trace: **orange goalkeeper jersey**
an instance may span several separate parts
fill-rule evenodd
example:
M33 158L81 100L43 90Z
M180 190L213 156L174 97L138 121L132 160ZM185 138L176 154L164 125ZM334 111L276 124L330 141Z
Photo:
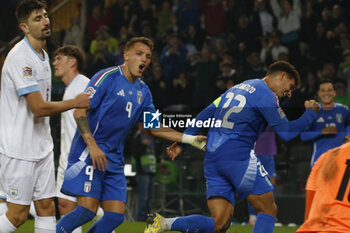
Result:
M350 181L350 143L343 144L344 145L328 151L320 157L313 167L308 179L306 187L307 190L315 191L315 195L311 205L309 216L302 226L297 231L297 233L309 232L336 233L350 233Z

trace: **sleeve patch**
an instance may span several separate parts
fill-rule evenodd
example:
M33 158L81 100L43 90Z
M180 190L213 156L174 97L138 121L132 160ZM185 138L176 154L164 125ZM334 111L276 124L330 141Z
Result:
M221 96L219 97L213 102L216 108L217 108L222 98Z
M32 68L27 66L23 68L23 75L25 78L33 76L32 75Z

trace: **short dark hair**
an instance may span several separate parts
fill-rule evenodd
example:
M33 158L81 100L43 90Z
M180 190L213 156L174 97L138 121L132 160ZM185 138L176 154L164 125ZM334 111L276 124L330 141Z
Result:
M300 82L300 77L299 73L293 65L286 61L282 60L278 60L270 65L267 70L267 75L269 75L281 72L286 72L289 79L294 79L295 81L295 85L298 86Z
M144 44L150 48L151 50L152 51L154 47L154 43L149 38L143 37L134 37L132 38L126 43L125 48L124 50L127 51L131 49L135 44L139 42Z
M319 90L321 85L326 83L330 83L335 91L335 86L332 80L328 79L323 79L319 82L318 89Z
M78 47L74 45L68 45L58 48L54 53L54 57L61 54L61 55L73 57L77 60L77 67L79 72L80 72L84 69L85 63L85 55L83 51Z
M30 15L33 11L43 9L47 9L47 5L45 1L43 0L23 0L16 8L15 13L18 23L21 23L27 20Z

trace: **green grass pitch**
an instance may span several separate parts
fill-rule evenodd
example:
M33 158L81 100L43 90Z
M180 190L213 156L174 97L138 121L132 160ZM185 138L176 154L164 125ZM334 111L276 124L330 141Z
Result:
M117 228L116 233L142 233L145 228L145 223L143 222L125 222ZM251 233L253 228L250 226L233 225L230 228L227 232L228 233ZM34 233L34 224L33 220L29 220L17 230L16 233ZM274 233L295 233L298 227L276 227L274 231ZM86 232L89 227L91 224L90 222L83 227L83 232ZM175 233L174 231L171 232Z

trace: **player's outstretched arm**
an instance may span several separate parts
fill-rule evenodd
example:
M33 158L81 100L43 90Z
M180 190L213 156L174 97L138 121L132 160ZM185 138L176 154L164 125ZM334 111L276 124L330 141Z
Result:
M151 133L155 136L160 137L166 139L170 141L179 142L189 144L199 149L201 149L205 146L206 142L206 136L199 135L197 136L186 134L181 133L175 130L170 128L166 128L161 125L161 128L157 129L151 129Z
M90 99L89 95L83 93L79 94L74 98L69 100L61 101L45 101L39 91L38 91L27 94L25 97L29 107L33 114L37 117L42 117L54 115L71 109L74 108L87 108L89 107Z
M106 168L108 168L108 164L107 159L104 153L98 146L96 142L91 133L87 116L86 109L76 109L74 112L74 117L76 121L78 129L82 137L87 145L89 149L90 158L91 158L93 165L94 169L97 169L96 168L101 171L105 171Z

